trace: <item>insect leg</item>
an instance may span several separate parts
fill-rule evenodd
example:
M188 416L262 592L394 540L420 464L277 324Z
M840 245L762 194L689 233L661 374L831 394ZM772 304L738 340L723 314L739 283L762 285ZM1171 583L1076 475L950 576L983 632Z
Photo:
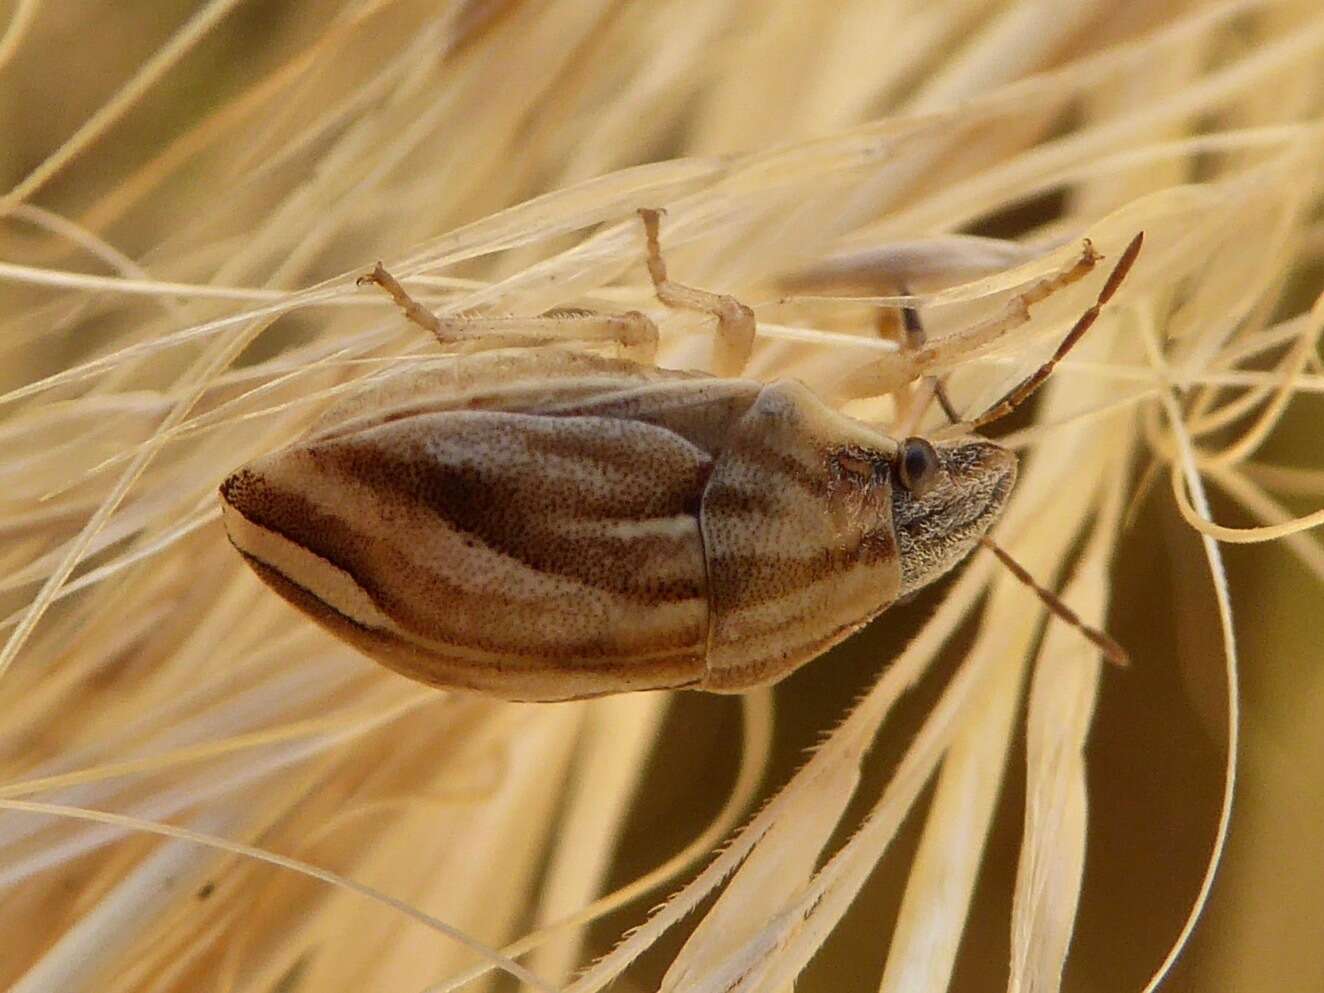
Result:
M913 385L914 375L897 384L891 393L899 414L891 430L899 437L907 436L915 433L931 402L936 399L952 424L959 423L961 419L951 402L942 379L935 375L918 376L918 382ZM893 310L889 308L882 311L879 318L879 335L897 342L901 347L904 361L913 365L913 355L926 344L927 338L917 307L905 306L899 309L901 322L898 330L892 320ZM899 280L887 289L909 296L910 291L904 280Z
M654 209L641 209L637 212L643 220L647 242L647 265L658 299L669 307L702 311L713 314L718 319L717 336L714 346L714 371L720 376L738 376L746 366L752 349L755 331L755 316L752 310L732 296L713 293L669 281L659 242L659 222L661 211Z
M927 339L917 307L906 306L901 309L902 323L905 335L904 346L914 352L926 345ZM934 375L924 376L923 385L925 392L931 392L931 396L936 399L951 423L955 424L961 422L961 417L956 411L947 393L943 379ZM898 287L899 294L908 295L909 290L903 282Z
M359 278L358 285L375 284L390 295L409 320L431 333L443 346L472 345L484 348L526 347L571 342L615 342L641 361L652 361L658 338L657 328L647 316L639 312L605 313L574 309L556 309L535 317L439 317L415 300L379 261L372 272Z
M445 345L446 341L440 320L436 315L413 299L394 276L378 260L372 272L359 277L356 281L356 285L361 286L372 284L378 286L389 295L400 308L407 319L433 334Z
M1001 315L977 323L943 338L934 344L920 349L914 356L918 367L927 368L935 365L952 366L973 352L989 347L1012 330L1027 323L1030 318L1030 308L1060 290L1078 281L1091 272L1101 257L1094 249L1091 241L1085 240L1080 258L1054 275L1041 279L1008 301Z
M1093 305L1083 313L1048 361L982 414L970 422L972 428L976 429L1008 414L1038 389L1051 373L1054 368L1094 323L1103 307L1107 304L1126 277L1140 252L1143 241L1143 231L1134 237L1114 267Z

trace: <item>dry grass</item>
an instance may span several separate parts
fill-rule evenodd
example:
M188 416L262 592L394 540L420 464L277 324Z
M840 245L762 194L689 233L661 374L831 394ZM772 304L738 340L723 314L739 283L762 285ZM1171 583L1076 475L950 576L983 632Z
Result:
M407 991L514 987L513 973L533 989L729 991L1012 989L1134 990L1167 977L1205 903L1229 822L1239 698L1233 620L1250 666L1247 811L1225 882L1169 988L1304 989L1323 962L1307 924L1324 872L1319 846L1318 612L1324 475L1317 440L1324 257L1324 19L1315 0L842 3L554 0L0 4L0 301L0 757L1 984L29 991ZM1008 437L1025 455L1021 482L997 536L1035 575L1132 648L1132 673L1102 672L1095 653L982 554L949 582L779 687L736 704L657 694L553 706L518 706L427 691L373 666L299 618L246 571L221 534L214 488L229 469L292 438L353 383L431 349L354 276L380 257L440 310L532 314L556 305L647 309L662 325L661 364L701 368L709 354L706 322L657 307L644 275L637 206L666 206L664 240L673 274L756 304L763 326L752 374L797 376L859 415L888 421L889 401L846 395L883 349L866 303L806 295L787 301L786 280L831 258L964 231L1015 239L1008 270L920 293L932 335L995 312L1013 289L1064 264L1086 235L1111 258L1142 228L1147 248L1115 302ZM951 370L958 405L977 410L1038 364L1101 285L1102 273L1047 302L999 348ZM1229 561L1216 543L1271 541ZM1268 878L1287 850L1290 879ZM630 891L579 912L628 880Z

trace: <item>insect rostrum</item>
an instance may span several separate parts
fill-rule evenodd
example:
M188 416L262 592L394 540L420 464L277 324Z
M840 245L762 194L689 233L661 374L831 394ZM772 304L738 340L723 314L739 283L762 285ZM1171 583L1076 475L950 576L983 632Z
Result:
M221 486L223 518L231 540L262 580L321 625L384 665L422 682L518 700L560 700L663 687L735 692L778 680L857 630L891 604L945 574L980 542L1006 503L1017 473L1014 454L980 437L902 441L832 410L801 384L708 376L560 349L500 349L428 363L378 382L333 410L304 439L236 470Z

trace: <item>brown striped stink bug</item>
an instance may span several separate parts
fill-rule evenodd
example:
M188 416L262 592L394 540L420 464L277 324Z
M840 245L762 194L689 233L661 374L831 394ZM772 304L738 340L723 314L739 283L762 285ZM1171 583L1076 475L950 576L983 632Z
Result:
M946 440L898 439L836 412L798 381L761 382L739 377L755 336L754 313L735 300L670 281L658 243L658 211L643 211L650 276L664 305L707 311L717 316L716 377L558 348L525 347L562 333L655 343L656 327L640 313L553 312L536 319L439 318L421 307L382 266L361 280L385 288L410 317L447 344L485 339L496 346L384 378L331 410L302 440L239 468L220 487L224 522L231 540L260 578L316 622L380 663L421 682L514 700L552 701L666 687L731 693L777 681L954 567L979 543L987 544L1050 604L1114 658L1125 657L1107 636L1085 627L985 536L1014 487L1018 462L1011 451L971 434ZM967 427L976 429L1021 403L1091 324L1136 259L1142 237L1134 238L1100 293L1047 364ZM1090 270L1098 258L1088 243L1076 264L1015 297L1003 315L953 337L959 343L986 341L1028 318L1028 306ZM923 375L924 347L901 352L892 374L898 386Z

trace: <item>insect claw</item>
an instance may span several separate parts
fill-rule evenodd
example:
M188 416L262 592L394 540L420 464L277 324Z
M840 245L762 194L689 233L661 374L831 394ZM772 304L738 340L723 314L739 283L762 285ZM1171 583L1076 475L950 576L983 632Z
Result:
M371 272L358 277L355 285L362 286L371 284L379 287L388 294L401 310L407 319L433 334L444 345L450 343L441 322L433 313L413 299L395 277L378 261Z
M356 280L356 286L360 287L371 284L384 286L387 273L382 262L379 259L375 264L372 271L359 276Z

